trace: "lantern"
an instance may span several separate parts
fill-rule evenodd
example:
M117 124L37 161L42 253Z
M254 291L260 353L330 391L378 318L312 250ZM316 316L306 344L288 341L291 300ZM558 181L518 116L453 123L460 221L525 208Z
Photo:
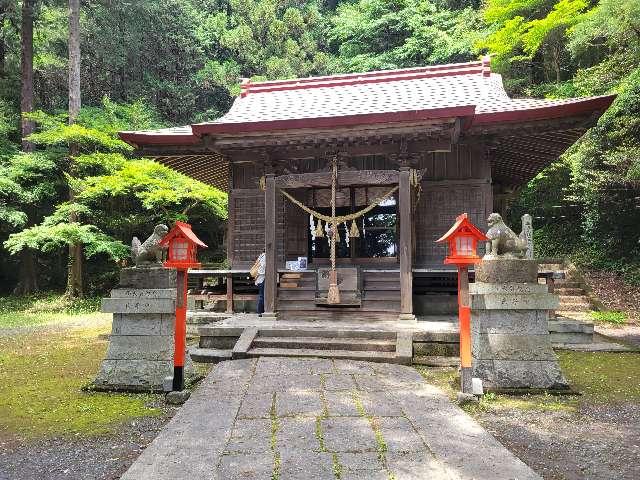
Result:
M453 226L436 242L441 243L447 241L449 248L449 253L444 260L445 264L458 265L458 291L460 342L461 382L461 392L466 393L472 393L471 366L471 333L470 322L471 318L470 311L468 283L468 266L480 262L481 258L477 254L477 241L488 241L486 235L471 223L467 214L463 213L457 217Z
M187 277L189 268L199 268L201 264L197 260L197 251L198 247L204 248L208 247L194 233L189 224L182 222L176 222L174 226L160 241L160 245L166 247L168 251L168 259L164 264L164 268L175 268L177 272L177 283L174 356L174 366L173 391L180 391L184 389L184 366L186 346L186 320L187 298Z
M445 264L464 265L474 264L479 262L480 258L477 254L477 247L478 241L486 241L487 239L484 233L472 224L468 218L468 214L464 213L457 217L454 225L441 238L436 241L437 243L448 242L449 250L449 254L444 261Z
M177 221L170 231L163 238L160 243L161 246L167 247L168 251L168 259L163 265L168 268L185 269L192 268L199 268L201 264L197 260L197 251L198 247L204 248L208 247L195 234L192 230L190 225L186 223Z

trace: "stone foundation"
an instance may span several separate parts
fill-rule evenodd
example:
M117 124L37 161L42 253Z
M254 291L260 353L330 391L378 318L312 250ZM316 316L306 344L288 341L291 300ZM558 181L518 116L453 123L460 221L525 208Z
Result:
M470 285L472 320L472 360L473 376L482 378L486 390L550 389L555 390L568 389L568 384L561 371L551 344L548 327L548 312L558 306L558 296L548 293L547 286L538 284L536 263L532 260L494 259L484 261L476 267L476 283Z
M174 270L168 270L160 267L128 268L122 270L119 287L111 291L111 298L104 298L102 304L102 312L113 313L112 330L108 349L94 383L96 388L102 390L145 391L162 391L164 378L173 375L174 330L175 322L176 275ZM185 367L185 375L192 371L192 364L187 352Z

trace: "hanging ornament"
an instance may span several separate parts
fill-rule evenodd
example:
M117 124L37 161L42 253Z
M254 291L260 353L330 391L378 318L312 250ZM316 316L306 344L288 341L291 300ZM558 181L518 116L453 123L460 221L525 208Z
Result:
M321 238L325 236L324 233L324 229L322 224L322 220L318 219L318 221L314 233L316 238Z
M360 237L360 233L359 231L355 220L353 220L351 224L351 227L349 233L349 237L353 238L357 238Z

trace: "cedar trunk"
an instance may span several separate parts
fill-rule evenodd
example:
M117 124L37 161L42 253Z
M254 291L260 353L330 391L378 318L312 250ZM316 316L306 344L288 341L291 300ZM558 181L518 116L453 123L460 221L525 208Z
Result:
M21 32L21 110L22 114L32 112L34 105L33 72L33 20L34 0L24 0L22 5ZM38 278L34 251L25 248L20 255L19 278L14 294L25 294L32 293L38 290ZM25 140L35 129L34 122L23 117L21 122L22 151L29 152L34 151L34 143ZM5 49L4 36L0 40L0 75L4 74L4 61Z
M24 0L22 7L21 34L21 113L29 113L33 111L34 98L33 83L33 18L34 0ZM24 151L29 152L34 151L34 144L24 139L32 133L35 127L33 121L28 120L23 117L21 123L22 147Z
M69 124L75 123L79 113L81 105L80 74L80 24L79 20L80 0L69 0L69 37L68 41L69 55L69 75L68 79L69 89ZM80 243L69 245L69 257L67 295L72 298L80 297L84 295L83 272L83 249ZM74 157L78 152L77 145L70 145L69 149L70 165L70 171L73 170ZM72 213L69 219L71 223L78 221L77 215ZM69 198L72 203L74 199L74 193L70 187Z

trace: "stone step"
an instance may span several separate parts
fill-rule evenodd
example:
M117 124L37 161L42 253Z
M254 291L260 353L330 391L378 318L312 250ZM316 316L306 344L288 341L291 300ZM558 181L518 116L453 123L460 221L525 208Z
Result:
M555 283L556 288L580 288L582 287L580 283L576 281L570 280L556 280Z
M460 361L459 357L432 356L413 356L413 363L417 365L429 366L436 367L456 367L460 365Z
M560 295L559 297L561 305L562 304L582 304L584 303L589 304L589 298L583 295Z
M198 348L196 347L189 347L189 353L191 358L194 362L203 363L217 363L221 361L228 360L232 359L232 350L230 349Z
M252 346L256 348L272 348L305 349L340 350L362 351L395 352L396 346L395 340L388 340L361 338L334 338L306 336L290 337L269 337L259 336L254 339Z
M566 318L558 317L555 319L548 321L549 331L551 333L555 332L578 333L584 333L593 334L594 330L594 324L589 322Z
M459 342L457 341L449 343L431 342L413 342L413 356L426 356L449 357L459 356L460 352Z
M593 342L594 328L593 323L573 319L563 318L561 317L548 322L551 342L554 344L587 344Z
M556 287L554 293L555 293L561 296L568 295L584 295L584 291L582 288L576 287Z
M591 310L591 306L589 302L580 303L578 304L566 303L560 302L557 310L562 311L577 311L579 312Z
M558 309L556 312L556 317L559 318L561 317L566 318L573 320L585 321L586 322L591 322L592 320L590 313L591 310L581 310L577 311L565 310Z
M252 348L247 351L247 357L258 357L262 356L271 357L305 357L334 358L375 362L390 363L399 363L400 361L397 357L395 352L360 351L342 350L303 349L269 348Z

